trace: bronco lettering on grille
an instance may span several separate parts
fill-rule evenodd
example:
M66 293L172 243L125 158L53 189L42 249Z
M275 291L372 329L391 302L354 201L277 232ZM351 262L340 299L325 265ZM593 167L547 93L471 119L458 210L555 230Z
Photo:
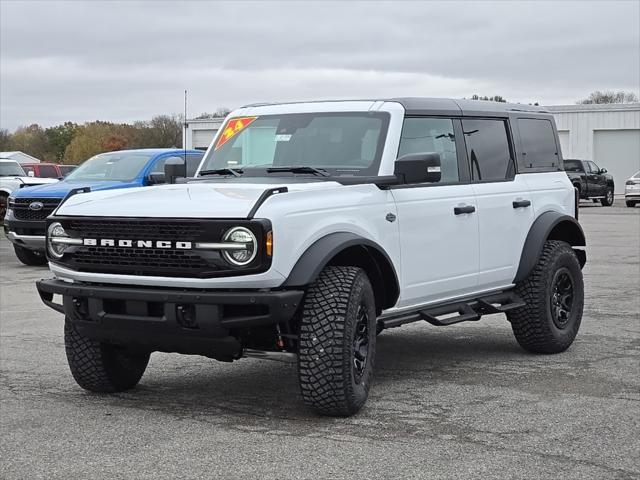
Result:
M188 250L192 248L192 242L180 241L154 241L150 240L110 239L83 238L83 246L119 247L130 248L147 248L176 249Z

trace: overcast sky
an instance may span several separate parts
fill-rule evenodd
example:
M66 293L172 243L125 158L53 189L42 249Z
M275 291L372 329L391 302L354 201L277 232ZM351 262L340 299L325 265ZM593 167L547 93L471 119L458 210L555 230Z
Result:
M22 1L0 0L0 127L12 130L21 125L35 123L48 126L68 120L79 122L95 120L132 121L163 113L181 113L185 88L189 91L189 116L258 101L407 96L457 97L499 94L514 102L540 102L547 105L572 103L599 88L640 91L640 1L500 2L305 2L105 1Z

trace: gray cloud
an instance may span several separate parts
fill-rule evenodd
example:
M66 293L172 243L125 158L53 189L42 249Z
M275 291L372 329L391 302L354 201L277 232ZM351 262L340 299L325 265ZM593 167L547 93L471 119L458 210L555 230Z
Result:
M626 89L638 91L640 82L640 4L636 2L335 2L218 2L188 1L122 2L92 1L12 2L0 2L0 122L5 129L32 122L48 125L67 120L86 121L100 118L121 121L147 118L157 113L182 111L182 90L190 90L190 111L195 114L222 106L234 107L252 101L413 95L462 97L475 93L500 94L514 101L540 101L547 104L570 103L596 89Z

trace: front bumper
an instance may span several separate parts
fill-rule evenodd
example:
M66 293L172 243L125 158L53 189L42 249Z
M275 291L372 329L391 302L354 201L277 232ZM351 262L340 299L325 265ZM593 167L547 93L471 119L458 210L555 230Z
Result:
M46 240L45 235L46 223L44 220L38 221L29 221L15 220L10 214L5 218L4 225L4 230L7 237L13 244L32 250L40 251L44 252L46 248Z
M110 286L95 284L73 284L57 279L47 279L36 282L38 291L43 302L55 310L64 314L76 327L81 334L89 338L155 351L174 352L203 355L224 360L231 360L241 355L242 348L234 332L242 328L277 324L291 319L297 311L304 292L300 290L259 291L253 290L222 291ZM53 301L53 294L62 295L62 305Z

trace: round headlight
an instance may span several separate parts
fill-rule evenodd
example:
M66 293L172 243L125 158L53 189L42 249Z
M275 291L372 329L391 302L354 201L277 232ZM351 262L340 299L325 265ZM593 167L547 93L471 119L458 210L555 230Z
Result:
M223 250L223 257L229 262L234 265L241 266L245 266L252 262L256 256L257 252L257 241L255 236L249 229L242 227L235 227L227 231L222 240L226 243L237 244L237 248Z
M63 238L68 238L68 236L60 223L54 222L49 226L47 234L47 244L48 250L51 256L58 259L62 257L68 245L68 244L60 242L56 242L56 239Z

